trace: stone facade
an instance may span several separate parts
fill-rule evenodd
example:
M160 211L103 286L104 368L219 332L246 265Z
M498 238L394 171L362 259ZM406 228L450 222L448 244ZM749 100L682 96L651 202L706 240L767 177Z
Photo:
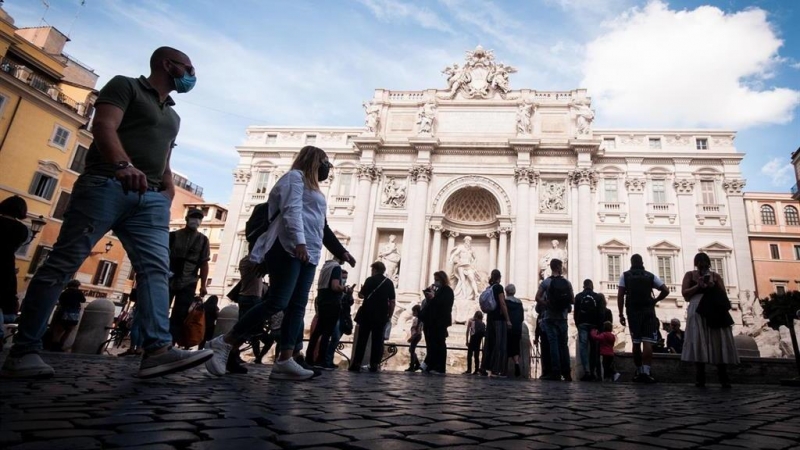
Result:
M330 226L348 242L349 250L360 263L351 273L350 282L363 282L380 249L393 235L399 255L397 332L405 330L409 307L420 300L420 290L432 282L432 272L442 269L452 274L454 283L464 285L459 321L478 307L471 285L483 290L490 271L498 267L505 283L514 282L528 312L546 261L557 256L567 261L567 276L577 288L586 277L614 303L620 273L628 268L631 253L642 254L647 268L659 274L668 284L672 294L658 306L660 320L685 319L686 306L680 296L680 283L698 250L708 252L724 275L735 310L745 292L755 291L742 190L744 183L739 166L744 155L734 148L735 132L719 130L618 130L594 128L591 100L584 89L559 92L510 89L508 75L516 70L496 63L491 52L480 48L468 53L464 66L447 67L449 88L418 91L377 90L366 106L365 128L249 126L245 143L237 148L241 158L234 172L234 189L215 280L231 287L238 279L234 266L246 249L243 237L244 224L253 206L264 201L276 180L289 169L292 159L303 145L312 144L325 149L334 165L333 176L321 187L328 200ZM402 200L386 201L400 189ZM460 341L462 332L455 330L449 333Z

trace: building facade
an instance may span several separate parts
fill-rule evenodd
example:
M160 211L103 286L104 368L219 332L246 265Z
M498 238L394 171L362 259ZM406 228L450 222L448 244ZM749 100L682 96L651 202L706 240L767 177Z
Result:
M614 303L620 277L633 253L642 254L647 268L664 278L672 294L657 307L660 320L685 319L686 306L679 292L684 272L692 269L694 254L706 251L725 281L740 325L739 304L755 291L742 190L745 184L739 166L744 155L734 147L735 131L594 129L590 97L584 89L556 92L509 88L509 76L517 70L494 61L493 53L479 47L467 54L466 62L446 67L447 88L416 91L376 90L372 99L364 104L366 115L364 127L248 127L246 143L236 148L241 158L234 172L234 189L214 281L231 287L238 279L236 264L246 252L243 230L252 208L265 200L272 186L288 169L301 146L315 145L325 149L335 167L322 189L328 200L329 224L348 244L359 264L349 277L352 282L364 282L371 261L383 259L398 287L397 329L405 331L410 307L421 299L420 290L432 282L432 272L442 269L451 274L456 293L456 320L461 323L477 309L477 297L495 267L502 272L504 283L514 283L528 310L550 259L558 257L566 262L567 276L577 288L587 278Z
M756 296L763 299L773 293L781 294L793 290L800 290L800 201L793 199L791 194L769 193L748 193L744 195L756 287Z

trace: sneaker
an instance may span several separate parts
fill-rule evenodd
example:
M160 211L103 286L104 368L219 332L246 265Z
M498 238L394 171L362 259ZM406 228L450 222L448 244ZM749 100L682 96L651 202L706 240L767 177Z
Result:
M30 353L17 357L8 356L5 361L0 372L0 376L4 378L33 378L42 379L52 377L55 373L53 368L45 363L37 353Z
M207 342L207 349L213 352L213 357L207 360L205 365L208 372L219 377L225 375L229 356L233 346L224 342L222 335L214 339Z
M314 377L314 371L305 369L299 364L295 358L291 358L284 361L276 361L273 365L273 367L269 377L270 379L287 380L306 380Z
M322 370L328 371L332 371L338 369L338 366L334 364L330 364L326 363L322 365Z
M169 347L167 351L157 355L145 355L141 362L139 371L137 375L140 378L150 378L162 376L185 370L199 365L209 360L215 355L211 350L186 351L173 347Z
M621 375L620 373L614 373L612 378L612 382L616 382L620 379Z
M422 362L419 367L423 372L427 372L428 371L428 367L426 363L424 362Z
M322 370L315 368L310 365L306 363L305 359L302 355L293 357L295 361L300 367L313 373L313 377L317 377L322 374Z

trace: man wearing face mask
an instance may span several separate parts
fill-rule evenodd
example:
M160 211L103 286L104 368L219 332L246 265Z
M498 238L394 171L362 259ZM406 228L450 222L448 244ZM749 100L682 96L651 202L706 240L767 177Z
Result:
M4 364L0 376L12 378L40 378L53 376L55 371L38 356L47 324L60 293L92 251L96 243L112 230L120 240L135 270L138 296L137 319L143 340L144 353L138 373L141 378L161 376L188 369L204 362L214 354L208 350L189 352L174 348L169 330L169 212L175 189L169 162L180 125L180 118L173 108L174 102L170 92L188 93L196 83L195 70L188 55L173 48L160 47L152 55L149 62L150 75L136 78L115 75L98 93L92 125L94 140L87 153L85 170L75 183L57 241L48 258L30 282L24 302L14 346Z
M208 238L198 230L204 216L203 211L191 207L186 216L186 226L179 230L171 232L169 236L170 260L170 270L172 274L170 281L170 301L172 305L172 314L170 318L170 332L173 338L173 342L179 342L183 332L183 326L190 307L194 299L199 279L200 283L199 294L202 298L207 295L207 280L209 269L210 251Z

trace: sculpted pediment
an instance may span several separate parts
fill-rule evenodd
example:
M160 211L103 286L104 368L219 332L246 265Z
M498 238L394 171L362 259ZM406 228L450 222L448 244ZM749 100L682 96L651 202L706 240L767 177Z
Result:
M625 250L630 249L628 245L616 239L613 239L603 244L599 245L598 244L598 248L608 250Z
M730 253L734 250L732 248L721 243L716 241L708 245L699 249L700 252L706 253L715 252L719 253L720 252Z
M653 251L679 251L680 247L666 240L663 240L652 246L648 247L648 250Z

